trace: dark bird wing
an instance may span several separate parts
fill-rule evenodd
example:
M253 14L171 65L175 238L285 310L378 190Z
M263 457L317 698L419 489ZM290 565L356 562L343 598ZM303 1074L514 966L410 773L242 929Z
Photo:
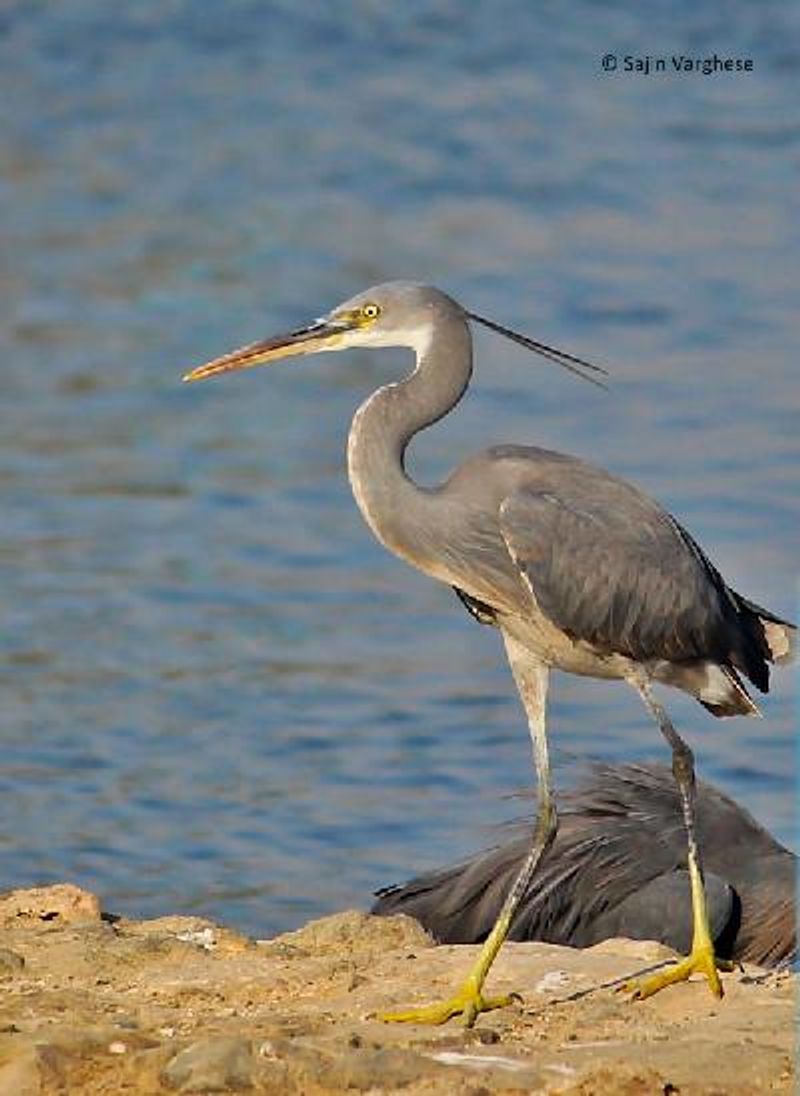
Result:
M691 903L686 864L686 840L678 794L669 768L659 765L594 765L586 782L560 802L560 830L513 919L510 939L537 940L583 947L614 936L660 940L679 951L686 951L691 937ZM795 856L776 842L746 811L706 782L697 783L698 838L706 856L706 883L711 928L719 954L773 966L795 954ZM381 915L403 913L415 917L441 943L478 943L488 936L509 887L530 847L530 827L516 826L512 839L459 865L426 874L405 884L380 891L372 912Z
M630 895L616 906L597 917L592 927L591 936L597 941L619 937L643 940L654 940L665 944L682 954L689 954L693 937L693 920L690 877L688 870L678 869L666 874L660 875ZM739 928L741 919L741 900L727 881L712 873L705 873L704 883L710 933L720 952L727 951L729 938L734 937Z
M507 498L501 506L501 530L509 550L542 612L573 640L583 640L600 653L625 655L639 662L707 660L743 671L761 690L767 689L770 651L756 609L731 590L689 534L671 516L629 485L609 477L567 494L544 490L519 490Z
M533 886L514 919L508 938L516 941L536 940L585 948L604 940L618 937L659 941L684 954L691 949L693 926L689 871L677 868L648 880L617 902L613 889L613 875L607 879L593 909L581 904L582 878L569 860L575 853L564 847L560 866L550 857L543 878ZM378 890L372 912L380 916L403 914L416 918L438 943L481 943L486 939L531 842L528 835L505 846L489 851L462 865L425 874L407 883ZM730 947L741 925L741 899L726 880L711 872L704 878L710 931L724 957L730 957ZM590 861L598 846L583 849L585 885L599 887L598 873Z

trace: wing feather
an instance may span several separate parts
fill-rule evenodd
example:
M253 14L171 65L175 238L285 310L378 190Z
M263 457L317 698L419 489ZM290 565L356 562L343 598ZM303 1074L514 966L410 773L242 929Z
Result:
M529 583L541 611L573 640L583 640L601 652L622 654L639 661L666 659L673 661L705 659L726 663L740 644L741 626L734 596L696 544L672 517L638 493L627 495L621 507L616 499L565 498L550 491L520 490L504 500L500 512L501 529L510 553Z

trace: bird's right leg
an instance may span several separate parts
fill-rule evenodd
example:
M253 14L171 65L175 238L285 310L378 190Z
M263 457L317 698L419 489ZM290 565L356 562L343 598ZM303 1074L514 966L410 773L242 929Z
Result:
M636 677L631 681L671 747L673 773L679 790L687 838L688 852L687 858L690 878L693 916L693 940L690 954L669 968L626 986L639 999L651 996L667 985L686 980L694 973L704 974L714 997L722 998L723 991L718 969L732 969L732 963L716 959L710 930L701 858L696 838L694 817L695 793L694 757L691 749L676 730L664 708L653 695L648 680L643 677Z
M538 786L538 811L532 846L507 896L495 923L483 946L476 962L463 985L454 996L442 1002L380 1016L385 1021L430 1024L440 1024L457 1015L463 1015L465 1026L471 1027L480 1013L506 1006L519 997L515 994L498 997L488 997L483 994L483 987L489 971L508 933L515 913L528 888L542 857L553 841L557 828L557 818L552 792L545 722L546 697L549 671L546 666L534 660L527 650L503 631L508 658L528 719L533 744Z

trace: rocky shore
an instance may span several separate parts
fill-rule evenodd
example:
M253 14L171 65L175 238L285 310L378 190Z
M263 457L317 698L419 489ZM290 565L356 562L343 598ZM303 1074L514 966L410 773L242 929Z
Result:
M35 1096L52 1093L127 1094L242 1092L322 1094L353 1092L489 1096L493 1093L706 1094L793 1093L793 1029L796 976L751 968L725 976L726 997L717 1003L700 981L674 987L645 1002L633 1002L611 984L666 957L662 946L616 940L582 951L542 944L509 944L502 952L491 977L491 992L520 991L521 1005L483 1017L472 1032L452 1023L437 1029L385 1024L374 1017L380 1009L423 1002L455 988L476 953L474 947L435 947L415 922L402 917L381 919L354 912L331 916L269 941L255 941L201 918L175 916L140 922L104 914L95 896L67 884L0 895L0 1095Z

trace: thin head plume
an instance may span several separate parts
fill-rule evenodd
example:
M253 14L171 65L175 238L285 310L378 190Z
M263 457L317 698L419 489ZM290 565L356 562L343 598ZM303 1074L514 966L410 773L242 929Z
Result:
M471 312L466 312L468 318L513 341L549 360L555 362L574 374L607 391L608 385L590 374L594 373L608 376L607 370L585 360L569 354L520 334L496 322Z

